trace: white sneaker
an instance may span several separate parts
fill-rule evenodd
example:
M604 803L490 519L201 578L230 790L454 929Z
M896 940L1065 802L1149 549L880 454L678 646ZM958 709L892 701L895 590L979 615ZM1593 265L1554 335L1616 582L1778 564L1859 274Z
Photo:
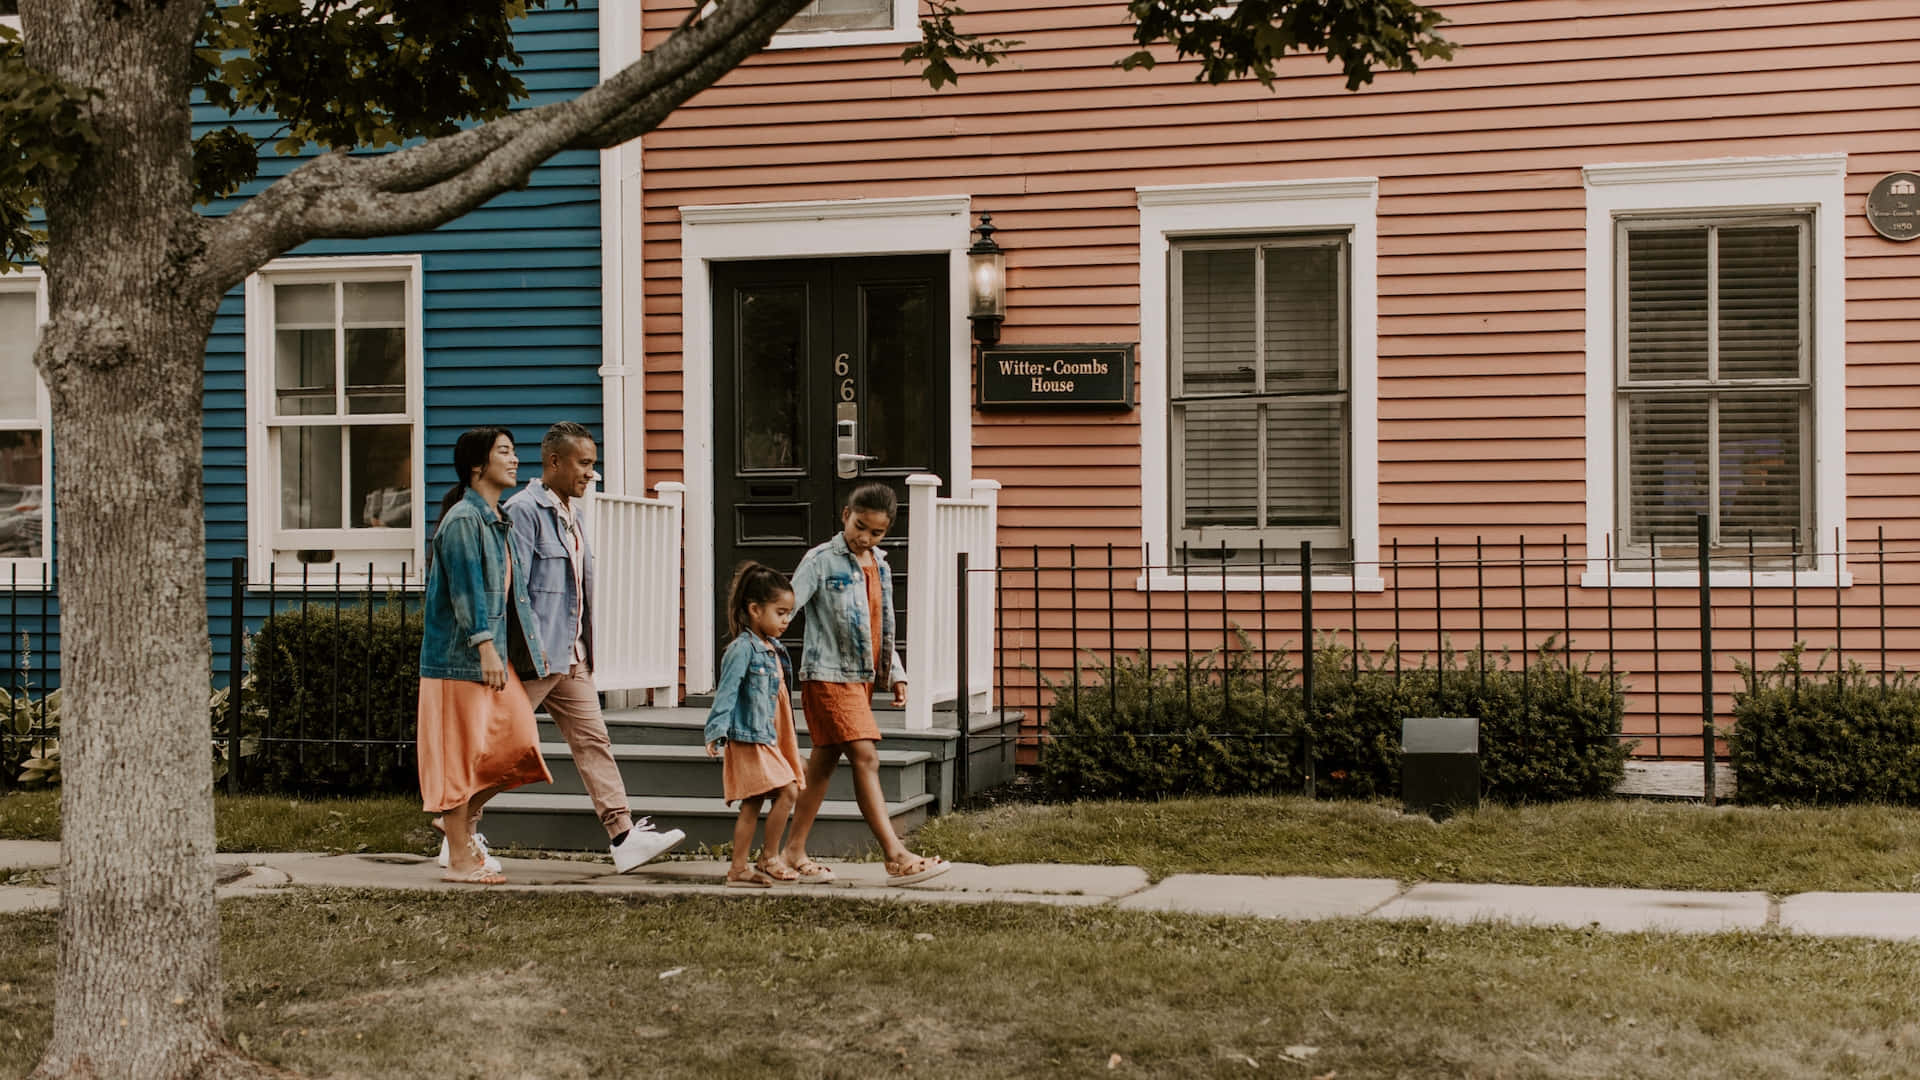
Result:
M489 854L484 835L475 833L474 840L481 853L485 870L490 873L500 873L502 868L500 861ZM435 863L440 867L445 868L449 866L449 844L444 834Z
M623 842L609 847L617 874L631 872L668 851L685 839L684 831L677 829L658 832L647 818L635 821Z

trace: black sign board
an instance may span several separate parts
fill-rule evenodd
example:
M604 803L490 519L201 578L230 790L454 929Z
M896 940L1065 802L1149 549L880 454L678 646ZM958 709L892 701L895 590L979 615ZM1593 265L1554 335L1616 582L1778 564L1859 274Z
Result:
M980 349L977 404L982 409L1030 409L1053 408L1128 409L1133 407L1135 345L1129 344L990 346Z
M1899 241L1908 241L1920 236L1920 175L1908 172L1895 172L1881 179L1870 191L1866 200L1866 215L1872 228L1883 237Z

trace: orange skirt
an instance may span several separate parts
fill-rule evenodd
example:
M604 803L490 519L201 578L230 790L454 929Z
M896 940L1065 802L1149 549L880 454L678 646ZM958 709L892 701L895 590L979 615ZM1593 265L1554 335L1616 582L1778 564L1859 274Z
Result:
M802 683L802 704L812 744L816 746L833 746L857 740L880 741L881 734L871 707L872 683L842 683L806 681Z
M539 751L536 722L530 700L520 679L509 665L506 688L496 693L483 683L463 680L424 678L419 679L418 764L424 811L439 814L460 806L481 791L552 780Z
M801 761L789 696L783 680L779 686L776 716L776 745L748 743L730 739L725 746L723 760L723 800L729 804L747 798L765 795L797 782L804 789L804 768Z

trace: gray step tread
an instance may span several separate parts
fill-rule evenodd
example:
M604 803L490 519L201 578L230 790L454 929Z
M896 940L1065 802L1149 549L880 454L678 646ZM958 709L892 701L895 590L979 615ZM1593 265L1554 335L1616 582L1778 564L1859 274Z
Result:
M607 725L646 726L681 728L704 728L707 710L682 706L670 708L631 708L605 711L603 717ZM874 714L883 736L934 738L957 738L957 726L950 721L954 713L935 713L936 721L932 728L908 729L901 724L902 711L875 708ZM1018 709L972 715L970 731L980 731L1023 721L1024 715ZM806 731L804 712L796 704L793 711L797 730ZM940 722L942 717L949 718L947 723Z
M702 745L629 744L615 743L610 747L615 760L712 762L718 768L721 759L709 757ZM934 755L926 751L890 750L881 749L875 752L882 766L905 766L934 760ZM571 758L571 749L565 742L542 742L539 747L542 757Z
M629 795L628 807L634 817L738 817L738 807L728 807L719 797L641 797ZM584 794L571 795L506 792L491 799L485 808L488 816L498 812L548 813L593 813L591 798ZM818 817L836 820L858 819L862 816L856 802L848 800L830 800L822 803ZM920 793L887 805L889 816L897 816L933 802L935 797L930 793Z

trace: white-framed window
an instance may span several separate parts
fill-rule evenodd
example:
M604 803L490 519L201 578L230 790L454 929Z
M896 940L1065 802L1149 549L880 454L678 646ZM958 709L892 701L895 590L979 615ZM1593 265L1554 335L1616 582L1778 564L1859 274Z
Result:
M47 391L32 361L41 326L47 318L44 278L39 268L27 267L0 275L0 588L39 588L45 579L52 536L52 457L50 413Z
M1688 584L1698 579L1697 515L1707 515L1710 574L1721 583L1772 585L1848 582L1832 554L1844 541L1844 154L1597 166L1587 167L1588 561L1584 585Z
M1298 589L1300 543L1312 542L1316 588L1376 590L1384 587L1378 566L1376 181L1369 178L1140 188L1142 315L1141 346L1142 524L1151 564L1166 569L1145 575L1145 588Z
M330 582L337 562L344 578L363 582L370 566L377 579L420 568L423 545L424 487L422 403L421 267L418 255L280 259L249 278L246 287L250 579L264 584L271 565L278 580L298 580L304 567Z
M773 36L770 49L913 42L920 38L917 0L813 0Z

